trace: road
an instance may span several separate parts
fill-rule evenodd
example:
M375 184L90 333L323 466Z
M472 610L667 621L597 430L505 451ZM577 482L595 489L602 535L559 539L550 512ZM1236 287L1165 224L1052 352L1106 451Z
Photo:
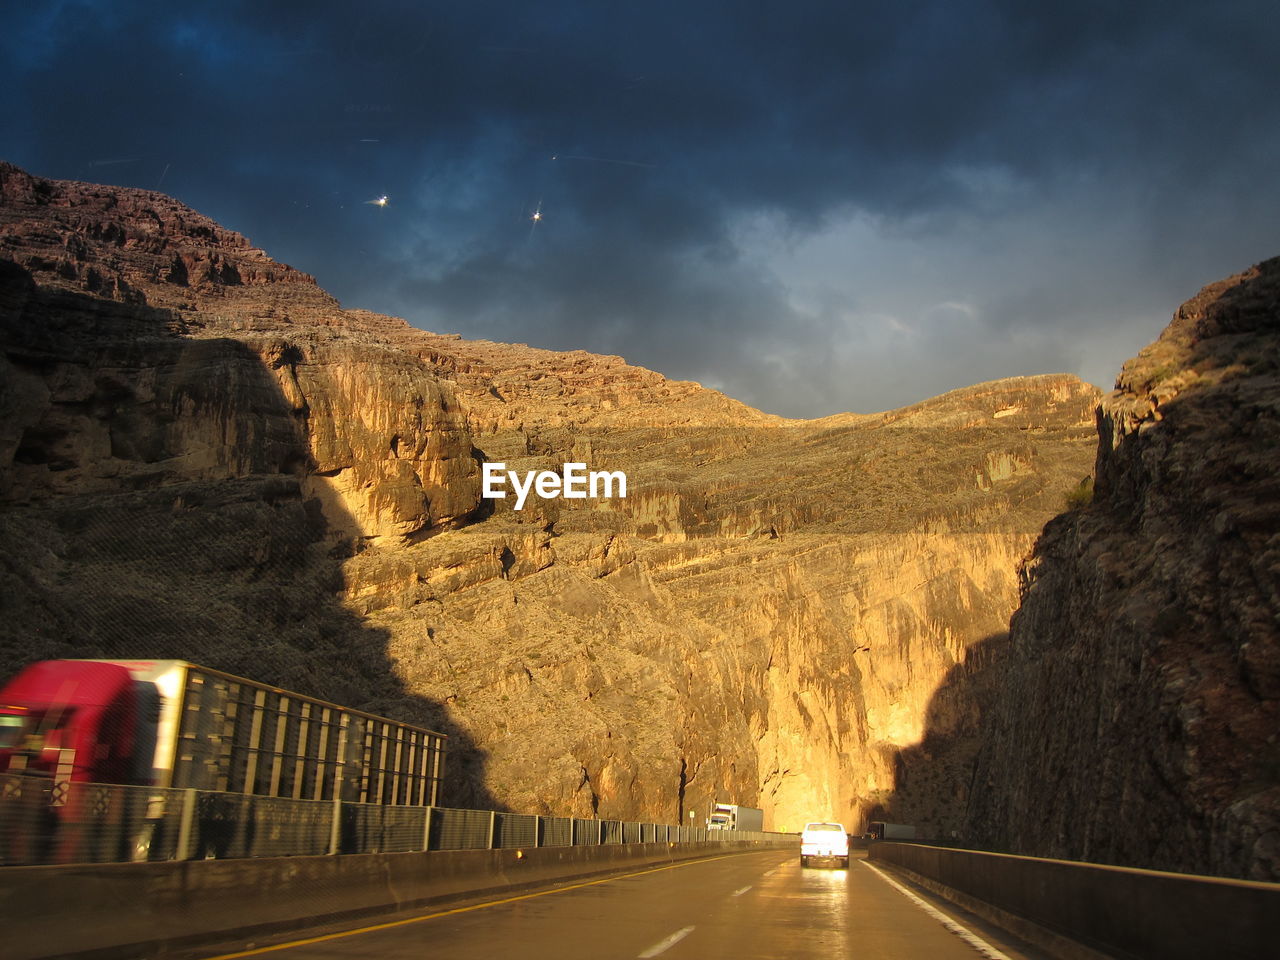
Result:
M847 958L898 960L972 960L979 957L1037 960L1041 955L914 888L905 892L856 854L849 868L801 868L794 853L764 851L695 861L519 895L368 922L360 926L331 927L251 947L200 953L206 960L261 957L271 960L420 960L437 957L452 960L487 960L508 955L527 960L788 960ZM908 896L909 892L963 925L956 931Z

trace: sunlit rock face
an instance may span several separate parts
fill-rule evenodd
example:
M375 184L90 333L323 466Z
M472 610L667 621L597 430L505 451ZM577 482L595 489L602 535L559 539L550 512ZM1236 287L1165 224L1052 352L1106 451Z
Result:
M987 730L977 769L966 831L972 839L1014 851L1280 881L1280 561L1280 258L1206 288L1180 308L1160 338L1125 365L1115 390L1100 406L1096 493L1092 504L1051 522L1025 569L1025 597L1012 624L1009 647L988 688Z
M1017 597L1016 568L1044 521L1089 468L1094 395L1074 379L1045 377L981 385L894 413L811 422L762 422L758 413L716 426L673 426L673 405L659 404L646 424L641 402L630 426L595 424L593 404L571 426L511 428L477 438L486 451L499 450L510 469L551 469L572 456L628 473L628 499L570 508L565 500L541 501L517 513L503 500L489 519L402 550L369 549L347 565L348 575L368 592L352 601L369 619L398 637L428 638L396 649L412 685L450 703L485 730L492 776L512 776L504 792L515 806L622 814L637 807L655 816L704 807L713 795L760 803L780 826L835 815L854 825L892 790L898 747L918 742L935 689L968 648L1004 630ZM566 363L564 356L527 352L524 362ZM467 668L441 675L439 658ZM490 411L477 405L472 415L494 422Z
M11 598L0 631L5 666L45 656L176 656L446 729L454 738L447 802L502 804L521 811L676 821L718 799L763 807L776 828L834 816L857 830L867 813L887 809L907 749L929 734L948 675L1004 630L1018 599L1017 564L1093 463L1095 390L1068 376L1021 377L959 390L902 410L800 422L767 415L692 383L674 382L615 358L457 339L337 305L309 279L173 200L153 193L42 180L0 166L0 302L4 356L0 480L3 595ZM521 473L579 462L628 476L625 500L532 499L525 507L480 497L480 464L487 460ZM958 700L946 723L973 723L972 709Z
M0 485L14 485L11 496L23 498L188 480L228 479L272 472L298 475L348 513L363 537L401 536L451 525L478 508L479 474L461 412L447 385L380 336L370 335L308 276L276 262L242 238L160 193L36 179L0 164L0 254L22 269L8 268L4 320L14 398L3 409L7 445L27 443L31 455L13 452L0 462Z

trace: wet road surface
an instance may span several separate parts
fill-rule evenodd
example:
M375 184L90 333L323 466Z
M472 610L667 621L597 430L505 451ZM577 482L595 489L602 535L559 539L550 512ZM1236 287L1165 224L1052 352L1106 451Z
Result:
M423 960L430 957L469 960L516 957L520 960L799 960L858 957L867 960L973 960L978 957L1036 960L1042 955L917 888L897 887L856 853L849 868L801 868L794 852L765 851L691 862L456 907L440 907L347 927L330 927L242 950L226 947L197 955L224 960L254 956L287 960ZM930 907L956 922L949 929ZM926 902L925 907L909 898L908 893Z

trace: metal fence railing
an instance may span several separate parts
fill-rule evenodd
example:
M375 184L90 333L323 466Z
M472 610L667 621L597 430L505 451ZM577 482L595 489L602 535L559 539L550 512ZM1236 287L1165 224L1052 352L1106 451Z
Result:
M716 831L664 824L540 816L492 811L267 797L223 792L84 783L52 784L47 778L0 773L0 865L20 865L299 856L333 854L584 846L614 844L748 841L766 845L794 842L795 836L741 831Z
M493 845L496 848L514 848L533 847L537 845L539 821L538 816L507 813L495 813L497 827Z
M541 823L542 831L539 846L556 847L572 845L572 818L554 817L541 817Z
M444 850L475 849L487 849L491 847L495 815L489 811L435 808L430 812L433 820L429 849Z
M578 846L589 845L599 845L602 841L602 822L596 820L574 819L574 830L573 843Z

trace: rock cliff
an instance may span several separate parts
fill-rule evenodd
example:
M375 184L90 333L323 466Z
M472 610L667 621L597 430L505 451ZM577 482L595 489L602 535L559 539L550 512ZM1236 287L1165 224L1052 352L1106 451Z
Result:
M447 800L532 811L677 820L719 798L765 807L770 824L785 829L813 817L839 816L854 827L889 800L904 749L920 741L940 685L990 637L1002 634L1018 599L1017 564L1092 463L1095 390L1066 375L1020 378L979 385L894 412L797 422L763 414L696 384L674 382L615 358L462 340L338 305L309 279L174 200L155 193L46 180L0 165L0 604L0 659L5 669L46 656L176 656L446 729L454 738ZM627 473L625 500L532 499L525 508L481 496L481 464L492 460L520 472L578 462Z
M1182 306L1160 338L1127 364L1099 411L1096 486L1091 503L1051 521L1023 573L1023 595L1007 644L987 658L985 679L968 678L985 708L985 728L963 830L973 840L1017 852L1278 881L1280 874L1280 459L1280 259L1274 259L1206 289Z

